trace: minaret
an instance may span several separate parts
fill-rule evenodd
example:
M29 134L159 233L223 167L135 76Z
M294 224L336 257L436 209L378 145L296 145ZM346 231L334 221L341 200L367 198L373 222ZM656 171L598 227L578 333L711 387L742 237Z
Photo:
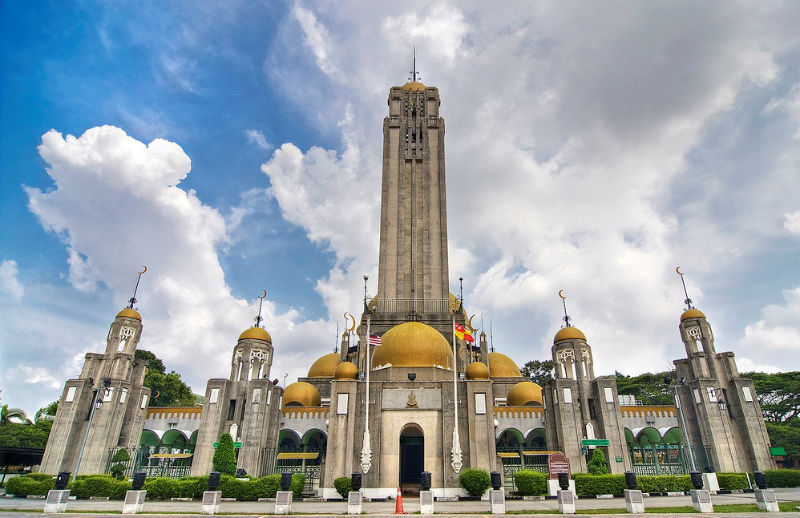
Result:
M691 450L691 459L699 471L711 465L718 471L735 472L773 469L774 464L769 451L769 439L752 380L739 375L733 352L716 353L712 329L704 313L694 307L688 295L682 272L677 267L675 272L680 275L685 295L686 308L680 316L679 331L688 357L673 361L676 368L678 403L686 424L685 436L689 439Z

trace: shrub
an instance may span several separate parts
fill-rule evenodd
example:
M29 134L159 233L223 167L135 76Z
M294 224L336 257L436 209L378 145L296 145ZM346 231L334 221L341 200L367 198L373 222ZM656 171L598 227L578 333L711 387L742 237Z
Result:
M222 492L222 498L233 498L240 499L241 487L242 483L236 480L233 476L222 474L220 480L220 484L218 490Z
M769 470L764 472L767 478L768 487L800 487L800 470L782 469L777 470Z
M543 495L547 493L547 474L530 470L519 470L514 475L514 482L518 492L522 495Z
M595 475L604 475L609 474L609 471L606 459L602 449L596 448L593 453L592 457L588 465L588 470L590 474Z
M125 448L120 448L114 455L111 460L112 463L115 463L110 469L111 474L116 478L121 480L124 476L124 472L126 468L125 464L130 460L130 456Z
M300 473L296 473L292 475L292 480L291 484L290 489L293 493L293 498L301 498L305 483L306 478L305 474Z
M30 473L28 474L24 475L30 479L35 480L38 482L48 481L50 480L54 480L54 476L46 473Z
M691 491L693 488L689 475L653 475L651 476L641 476L637 477L638 486L641 491L645 493L661 493L670 492Z
M123 499L125 493L131 486L130 482L117 480L110 475L88 475L79 477L72 483L71 490L71 494L79 498L102 497L108 497L114 499Z
M717 473L717 478L721 489L728 490L740 490L747 489L748 487L747 477L745 473Z
M203 477L185 477L177 480L175 484L175 493L174 497L185 498L201 498L204 491L206 491L208 487L208 476Z
M487 471L480 469L469 468L463 471L462 471L459 477L459 484L470 496L477 497L482 496L491 485L491 479L489 474Z
M223 433L218 442L218 447L217 447L213 457L213 465L215 470L222 474L234 476L236 471L236 459L235 448L233 440L229 433Z
M29 475L10 478L6 483L6 493L18 496L39 495L46 495L49 490L54 488L55 484L55 480L51 478L47 480L37 480Z
M616 496L622 496L626 487L625 482L624 475L620 474L610 474L596 475L580 473L574 475L576 493L579 497L592 496L603 494L612 494Z
M156 477L146 479L142 489L147 490L147 497L156 500L165 500L177 496L179 485L178 480L166 477Z
M253 483L256 487L260 498L274 498L280 487L280 474L273 474L254 480Z
M333 482L334 486L337 491L343 498L347 498L349 492L352 491L352 484L351 477L338 477Z

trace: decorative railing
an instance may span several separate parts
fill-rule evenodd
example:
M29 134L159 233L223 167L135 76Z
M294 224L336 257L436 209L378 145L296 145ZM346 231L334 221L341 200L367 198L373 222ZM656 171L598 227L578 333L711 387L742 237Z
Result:
M374 299L370 306L370 310L380 313L422 313L426 314L435 313L450 313L450 299L421 299L415 298L413 299Z

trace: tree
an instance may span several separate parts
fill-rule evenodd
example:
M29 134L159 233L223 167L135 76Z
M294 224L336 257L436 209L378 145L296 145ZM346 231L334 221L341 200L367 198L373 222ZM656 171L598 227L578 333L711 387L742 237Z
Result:
M0 407L0 424L6 424L15 422L29 424L31 423L24 410L17 408L9 408L7 404Z
M58 400L52 402L48 405L39 409L35 414L34 418L34 422L39 422L40 418L47 417L54 417L57 411L58 405Z
M590 474L595 475L601 475L608 474L609 471L606 459L602 449L596 448L593 453L592 457L588 465L588 470Z
M534 382L541 386L545 386L547 382L553 379L553 372L554 366L552 360L539 361L537 360L533 360L525 363L521 370L523 376L530 378Z
M634 395L636 399L646 405L674 405L673 387L676 377L675 370L652 373L646 373L635 376L625 376L617 371L616 376L618 394L625 395Z
M11 422L0 424L0 446L28 448L45 448L53 422L50 420L41 420L34 424L26 424Z
M195 400L190 387L183 382L180 375L173 370L166 374L164 363L151 352L143 349L136 349L134 358L148 361L148 370L144 380L144 386L151 389L151 397L149 403L150 407L181 406L195 406Z
M125 464L130 460L130 456L128 452L125 448L120 448L114 455L111 460L114 465L109 469L114 477L121 480L123 478L126 467Z
M226 474L234 476L236 472L236 456L234 443L230 433L223 433L219 439L217 447L213 457L213 465L215 470L222 474Z
M800 371L794 371L770 374L758 372L751 372L742 374L743 377L751 378L754 383L758 399L766 421L777 424L786 424L787 421L800 418Z

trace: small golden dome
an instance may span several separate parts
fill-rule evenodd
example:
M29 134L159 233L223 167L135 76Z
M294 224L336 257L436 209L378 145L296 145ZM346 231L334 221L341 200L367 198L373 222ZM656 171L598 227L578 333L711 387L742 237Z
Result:
M426 88L424 84L415 81L413 82L409 82L402 86L402 89L407 92L412 91L424 91Z
M571 339L581 339L586 340L585 334L578 329L578 328L570 326L571 327L565 327L559 330L556 334L554 338L554 343L562 340Z
M343 379L356 379L358 374L358 368L353 362L346 361L339 364L336 368L334 374L334 378L338 380Z
M303 407L316 406L320 406L321 400L320 394L315 386L306 382L296 382L287 386L284 391L283 398L283 407L299 406Z
M251 327L240 334L238 340L240 341L244 339L256 339L266 341L271 343L271 337L267 331L262 328L258 327Z
M692 308L683 312L680 318L681 322L687 319L698 318L705 318L705 314L696 309Z
M340 361L340 355L336 353L330 353L321 357L314 362L309 369L307 376L310 377L333 377L337 366Z
M382 344L374 349L372 364L373 368L384 365L390 364L394 367L426 367L439 366L446 369L451 370L453 365L453 355L448 342L441 333L428 325L417 322L407 322L391 328L382 337Z
M508 393L506 402L507 406L542 406L542 387L535 383L528 381L525 381L515 384Z
M491 352L488 354L489 366L489 372L491 377L522 377L522 374L514 361L504 354L496 352Z
M467 379L484 380L489 378L489 369L487 365L482 362L478 361L474 361L467 366L466 371L466 375Z
M141 317L139 313L135 309L129 308L125 308L119 312L115 317L123 317L135 319L141 321Z

